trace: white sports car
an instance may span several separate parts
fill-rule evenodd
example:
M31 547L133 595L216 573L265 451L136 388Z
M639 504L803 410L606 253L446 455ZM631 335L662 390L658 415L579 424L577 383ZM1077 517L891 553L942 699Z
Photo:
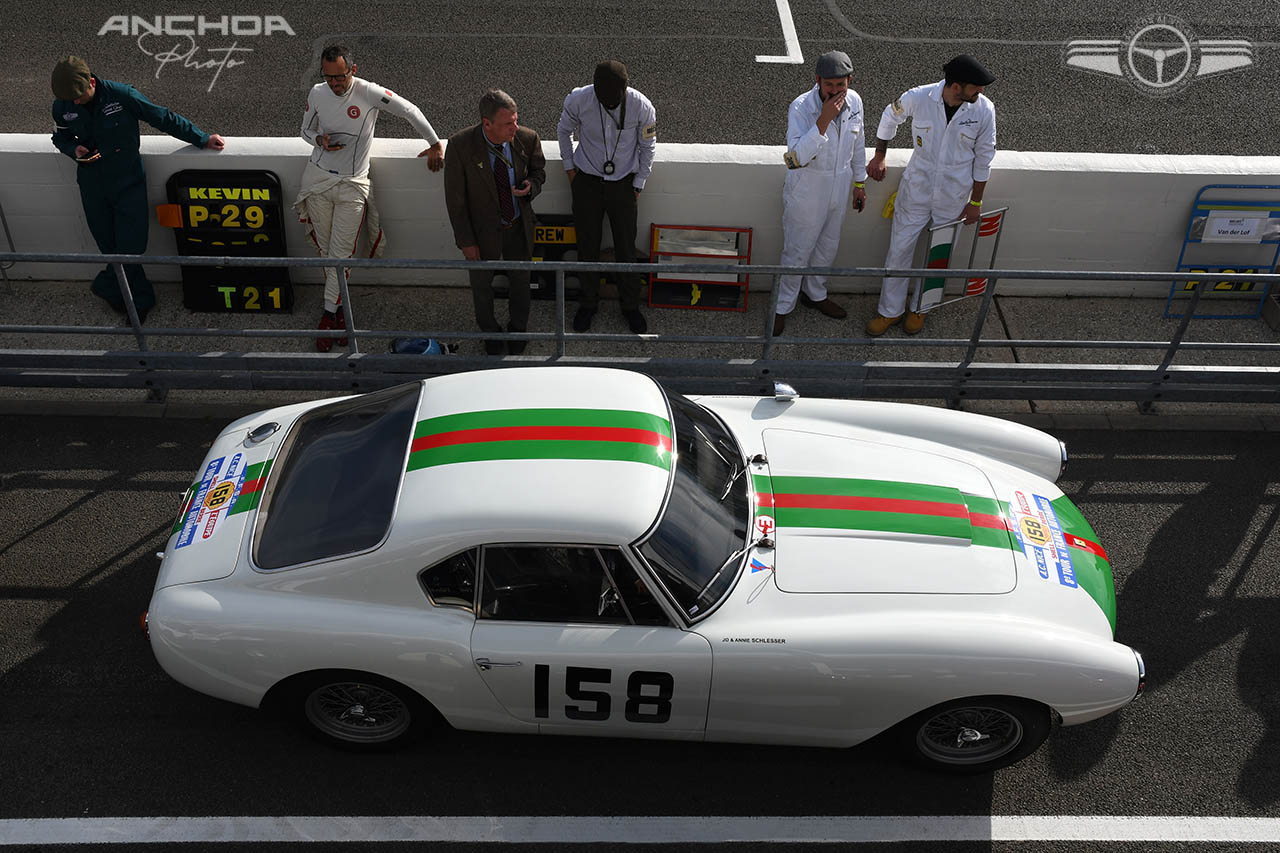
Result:
M1087 521L1054 484L1066 457L1060 441L1026 426L963 412L899 404L777 397L681 397L641 373L595 368L547 367L494 370L438 377L361 396L281 407L241 419L221 432L186 496L165 551L147 617L153 653L170 676L195 690L245 705L283 709L323 740L351 748L381 749L407 742L442 720L461 729L849 747L891 729L914 758L939 768L976 772L1009 764L1037 749L1057 720L1066 726L1095 719L1130 703L1143 689L1142 656L1114 640L1115 602L1110 564Z

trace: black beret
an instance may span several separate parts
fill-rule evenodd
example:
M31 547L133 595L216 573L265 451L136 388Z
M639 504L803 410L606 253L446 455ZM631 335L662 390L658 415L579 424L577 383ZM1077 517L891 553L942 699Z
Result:
M973 55L961 54L950 60L943 68L946 78L950 81L983 86L988 85L996 79Z

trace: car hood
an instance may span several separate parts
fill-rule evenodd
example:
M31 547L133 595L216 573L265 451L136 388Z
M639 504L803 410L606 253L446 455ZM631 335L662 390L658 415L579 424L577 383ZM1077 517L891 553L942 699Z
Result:
M784 429L765 429L762 436L768 460L768 474L754 474L757 502L756 533L771 535L775 542L773 565L777 585L784 591L803 593L915 593L998 594L1011 592L1017 584L1016 541L1008 531L993 487L986 475L972 464L936 453L879 442Z

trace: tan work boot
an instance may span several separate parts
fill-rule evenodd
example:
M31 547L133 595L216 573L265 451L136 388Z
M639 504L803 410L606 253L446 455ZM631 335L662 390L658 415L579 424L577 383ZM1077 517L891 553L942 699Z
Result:
M866 324L865 331L868 336L873 337L878 337L882 335L892 326L896 324L902 319L901 315L890 318L882 316L878 314Z
M922 313L908 311L903 326L903 330L905 334L912 335L917 334L923 328L925 315Z

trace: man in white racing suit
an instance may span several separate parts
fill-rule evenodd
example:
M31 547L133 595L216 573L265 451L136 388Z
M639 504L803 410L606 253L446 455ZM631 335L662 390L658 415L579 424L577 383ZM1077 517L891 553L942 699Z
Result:
M852 65L848 55L840 51L830 51L817 58L814 87L794 100L788 111L787 151L783 158L788 168L784 184L783 207L784 244L780 264L790 266L830 266L835 257L846 212L846 198L859 213L866 202L864 185L866 177L863 103L858 93L851 88ZM846 317L846 311L827 295L825 275L786 275L778 278L778 298L772 333L779 336L784 330L786 316L794 310L797 301L837 320Z
M418 106L375 83L355 77L357 69L350 50L344 45L329 45L321 54L322 81L309 91L300 135L315 147L301 179L301 189L294 206L322 257L354 257L362 232L366 234L368 255L378 255L385 246L372 202L369 175L370 151L378 113L385 110L408 121L430 146L417 156L426 156L428 168L435 173L443 168L443 144ZM346 328L336 268L325 268L324 306L318 328L324 330ZM334 338L316 338L317 351L330 351ZM347 344L346 338L337 338L339 346Z
M898 188L894 209L890 244L885 263L886 268L911 268L919 235L931 221L935 226L961 218L969 225L980 220L982 200L996 148L996 121L994 104L983 94L984 87L994 81L994 76L973 57L963 53L944 65L944 80L910 89L885 108L878 127L876 152L866 170L875 181L884 179L886 147L900 125L910 117L913 151ZM911 301L916 310L907 310L908 278L888 276L883 280L877 315L868 322L865 333L876 338L905 317L903 332L913 335L922 329L925 315L919 308L921 280L916 279Z

